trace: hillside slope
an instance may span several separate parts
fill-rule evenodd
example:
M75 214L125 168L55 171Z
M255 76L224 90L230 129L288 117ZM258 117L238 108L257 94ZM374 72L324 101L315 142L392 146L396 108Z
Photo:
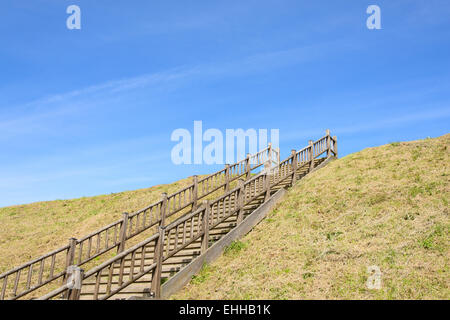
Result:
M450 147L450 134L438 138L392 144L364 150L335 161L301 180L288 194L280 205L250 233L241 240L232 244L218 260L204 268L182 291L172 298L203 299L427 299L450 299L449 282L449 215L450 185L449 181ZM369 276L367 268L376 265L381 271L381 289L368 289L366 282Z
M22 264L30 260L67 244L70 237L79 238L122 218L122 212L133 212L159 200L163 192L172 193L193 182L192 177L169 184L156 186L149 188L92 197L85 197L77 199L40 202L29 204L0 208L0 273Z

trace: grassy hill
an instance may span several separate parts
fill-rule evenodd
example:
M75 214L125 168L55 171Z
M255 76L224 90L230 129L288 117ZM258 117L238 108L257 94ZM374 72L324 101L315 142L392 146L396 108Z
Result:
M200 274L194 277L190 284L172 298L204 299L449 299L449 268L450 134L434 139L396 143L374 148L370 148L335 161L305 178L292 188L282 203L250 233L241 240L232 244L221 258L210 265L205 265ZM366 282L369 276L367 268L374 265L381 269L381 289L367 289Z
M98 196L67 200L50 201L0 208L0 273L22 264L30 260L67 244L70 237L79 238L121 218L123 212L133 212L159 200L163 192L172 193L191 183L193 179L189 178L171 184L155 186L150 188Z

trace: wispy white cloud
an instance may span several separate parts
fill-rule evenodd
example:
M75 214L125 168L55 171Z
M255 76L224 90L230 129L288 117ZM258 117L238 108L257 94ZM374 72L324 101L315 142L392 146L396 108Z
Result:
M47 122L51 121L55 124L55 117L63 119L91 108L97 108L104 103L105 99L120 95L126 96L132 91L138 89L155 90L172 86L181 86L186 83L202 79L216 78L221 79L229 77L269 72L274 69L303 63L320 58L321 54L325 54L334 47L334 42L327 42L283 50L258 53L235 60L190 66L182 66L164 71L100 83L64 93L49 95L22 105L1 109L0 118L0 139L8 139L16 135L34 133L48 129Z

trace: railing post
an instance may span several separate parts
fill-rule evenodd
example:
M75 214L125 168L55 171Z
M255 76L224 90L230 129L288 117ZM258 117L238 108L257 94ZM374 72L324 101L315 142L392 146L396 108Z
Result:
M291 156L293 157L292 162L292 181L291 185L294 185L297 180L297 153L295 149L292 149L291 152Z
M72 266L70 267L71 269L71 275L68 280L72 282L71 287L68 291L67 295L69 300L79 300L80 298L81 291L83 278L84 278L84 270L78 267Z
M244 180L240 179L238 181L239 192L238 190L238 207L239 209L237 219L237 224L239 225L243 220L244 208L245 196L244 192L245 192L244 184Z
M246 161L246 179L248 180L250 178L251 172L250 155L251 154L247 154Z
M168 197L167 193L162 193L162 202L160 214L161 214L161 218L159 226L159 235L158 240L155 247L154 254L154 263L156 263L155 269L153 269L151 285L151 292L154 298L158 299L160 298L161 278L163 259L165 235L165 219L168 212L169 212L168 207ZM170 242L166 245L170 246Z
M326 136L327 152L327 157L328 159L331 155L331 142L330 131L328 128L326 131Z
M229 191L230 173L230 165L228 164L226 164L225 175L225 184L224 191L227 192Z
M192 211L195 211L197 209L198 193L198 177L199 176L195 175L193 177L193 185L194 183L193 192L193 196Z
M209 219L211 210L210 201L206 199L203 203L205 207L205 212L203 216L202 223L202 228L203 234L202 238L201 251L202 254L208 249L209 245Z
M75 256L75 252L77 240L76 238L70 238L69 241L69 249L67 254L66 263L66 268L67 268L73 264Z
M272 165L272 143L268 143L268 160L270 164L271 167Z
M70 267L74 264L76 246L77 242L77 238L70 238L69 241L69 247L66 258L65 274L63 278L63 284L67 284L69 279L68 271ZM69 292L67 290L63 295L64 300L65 299L69 298L68 297Z
M313 141L311 140L309 140L309 150L310 166L309 171L312 171L314 168L314 152Z
M154 263L156 263L156 267L153 270L151 284L151 293L155 299L159 299L161 295L161 277L162 271L163 255L165 231L165 227L159 226L159 235L158 240L155 247L154 258Z
M281 164L280 163L280 148L277 148L277 165Z
M168 196L166 192L162 193L162 200L161 213L161 217L160 226L164 227L165 225L165 219L168 213L169 213L168 202Z
M337 140L337 136L335 136L333 137L334 143L334 151L336 159L338 157L338 153Z
M267 161L265 164L265 191L266 189L265 197L265 201L268 201L270 197L270 175L271 177L270 169L270 165Z
M123 213L123 218L120 231L119 240L119 244L118 251L116 252L120 253L124 251L125 250L126 236L128 224L128 218L129 214L126 212Z

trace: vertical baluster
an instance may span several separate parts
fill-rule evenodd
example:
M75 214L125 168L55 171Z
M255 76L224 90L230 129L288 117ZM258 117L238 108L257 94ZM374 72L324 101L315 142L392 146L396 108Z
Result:
M202 225L202 231L203 235L202 237L201 252L202 254L208 249L209 245L209 217L211 208L210 207L210 201L208 200L204 200L205 210L203 214Z
M130 264L129 279L130 280L134 278L135 259L135 254L136 256L137 249L132 252Z
M130 218L129 219L128 224L126 229L124 230L128 229L128 233L125 233L126 236L128 234L131 238L132 233L133 235L132 229L133 231L133 222L135 219L136 218L132 217Z
M101 269L96 275L96 281L94 291L94 295L93 299L96 300L98 300L98 296L100 287L102 273L103 271L103 269Z
M105 234L105 248L108 248L109 242L109 229L110 228L106 229Z
M141 227L142 225L141 230L142 231L146 228L146 224L148 211L146 208L142 214L143 217L142 218Z
M244 211L245 191L244 181L241 179L239 179L238 182L238 188L239 186L238 193L238 197L237 195L238 202L238 206L239 210L237 220L237 224L239 224L242 222L243 218Z
M125 263L125 257L122 257L120 261L119 277L118 281L118 285L119 287L122 286L123 282L124 265Z
M0 293L0 300L4 300L5 298L6 290L7 286L8 276L5 276L3 279L3 283L1 292Z
M88 246L87 258L90 258L91 256L92 241L92 237L89 237Z
M159 234L158 241L155 248L155 253L154 262L156 263L156 267L153 270L151 285L151 290L156 298L160 299L161 276L162 270L163 256L165 229L164 231L165 227L160 226L159 230Z
M178 248L178 242L179 238L178 236L179 232L179 228L180 224L179 223L176 227L175 232L175 241L174 250L177 250Z
M192 198L193 196L192 203L192 211L195 211L197 208L198 189L198 177L199 176L195 175L193 177L193 184Z
M53 254L52 256L50 270L49 275L49 279L51 279L53 277L55 264L56 254Z
M97 242L96 253L99 253L100 249L101 233L98 233L97 236Z
M228 192L229 191L230 177L230 165L228 164L226 164L225 173L225 183L224 192Z
M127 228L129 220L129 214L128 212L124 212L123 215L120 232L119 239L119 244L118 251L116 252L120 253L124 251L125 250L127 235Z
M152 208L154 207L150 208L149 219L149 225L152 225L154 216L154 208Z
M248 180L250 178L251 174L251 169L250 158L250 154L247 154L245 165L246 175L246 179Z
M144 271L146 250L146 246L143 246L142 249L141 255L140 268L140 272L142 272ZM155 259L156 253L156 243L153 245L155 245L154 252L153 251L154 257Z
M27 279L26 288L27 290L30 289L32 276L33 268L33 264L31 264L28 269L28 275Z
M13 291L13 296L16 296L17 295L17 291L20 277L21 273L22 270L20 268L16 274L16 275Z
M115 224L114 227L114 245L117 245L118 241L117 236L117 224Z
M45 259L42 259L40 263L39 274L38 279L38 283L39 285L42 284L44 268L45 264Z
M309 140L309 158L310 164L309 171L312 171L314 168L314 158L313 141L311 140Z
M112 281L114 269L114 263L113 263L109 265L109 269L107 285L106 290L106 295L109 295L111 292Z
M186 232L187 224L187 220L185 220L183 226L183 238L182 242L183 246L185 245L186 241Z
M81 242L80 243L79 247L78 260L78 264L81 264L82 262L83 249L84 241L83 241Z
M291 150L292 158L292 180L291 185L294 185L297 180L297 153L295 149L293 149Z

